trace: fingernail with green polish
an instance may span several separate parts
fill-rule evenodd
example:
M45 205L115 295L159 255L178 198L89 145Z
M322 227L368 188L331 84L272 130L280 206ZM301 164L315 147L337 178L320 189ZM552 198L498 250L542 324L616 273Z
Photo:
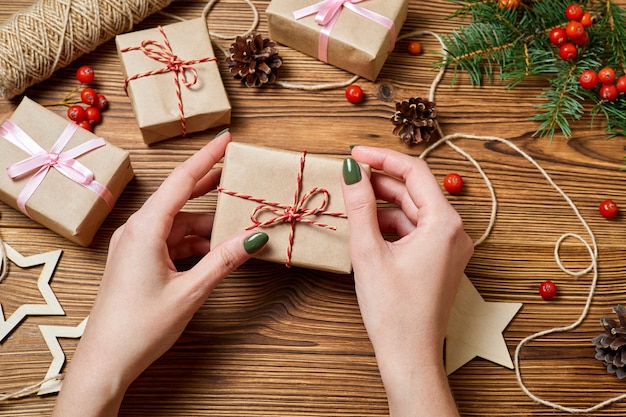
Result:
M343 162L343 176L345 184L349 185L357 183L361 180L361 174L360 167L356 161L352 158L346 158Z
M229 128L227 128L229 127L225 128L216 134L215 138L217 138L228 132L229 132Z
M269 238L268 234L263 232L258 232L249 236L245 239L243 244L245 249L247 253L252 254L260 249L268 242Z
M355 148L353 147L359 146L358 144L351 144L349 147L351 151Z

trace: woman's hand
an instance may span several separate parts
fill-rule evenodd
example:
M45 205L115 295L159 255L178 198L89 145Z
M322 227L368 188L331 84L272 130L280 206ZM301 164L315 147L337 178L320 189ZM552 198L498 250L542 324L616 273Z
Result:
M160 187L128 221L116 231L111 239L107 263L98 294L89 317L87 326L72 360L54 411L54 416L79 416L84 417L117 415L122 398L130 383L154 361L169 349L179 337L194 314L222 279L244 262L267 242L267 234L246 232L236 235L210 251L207 237L211 233L213 218L211 214L187 213L180 211L190 198L202 195L216 187L219 181L220 171L211 169L222 157L230 140L229 132L220 135L196 154L176 168ZM204 256L193 268L184 272L177 271L173 261L191 256Z
M449 316L459 282L473 251L473 243L464 231L460 217L444 196L436 180L425 162L417 158L389 150L359 146L352 150L353 157L344 161L344 195L350 228L350 242L356 291L363 319L374 348L381 374L388 395L391 416L443 416L458 415L448 387L443 364L443 345ZM370 165L375 171L370 178L365 177L356 160ZM396 204L397 208L377 210L376 198ZM396 234L400 239L393 241L384 240L383 233Z

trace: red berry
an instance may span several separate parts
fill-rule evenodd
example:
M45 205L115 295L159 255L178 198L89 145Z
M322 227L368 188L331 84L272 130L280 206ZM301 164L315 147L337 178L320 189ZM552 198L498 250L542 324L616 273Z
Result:
M593 89L598 83L598 76L596 72L590 69L589 69L582 72L579 78L579 82L582 87L586 89Z
M73 105L68 108L67 115L69 119L77 123L79 123L85 120L85 111L82 106L78 105Z
M584 27L580 22L576 21L572 21L567 24L566 28L566 32L567 36L571 39L576 39L582 37L586 31Z
M599 94L602 100L609 101L613 101L618 98L619 92L617 88L616 85L612 84L605 84L599 89Z
M463 179L459 174L455 173L450 173L445 176L443 181L443 185L447 192L454 195L458 193L462 190L463 186Z
M363 92L361 88L357 85L352 85L347 87L345 91L345 95L348 101L354 104L361 102L363 98Z
M539 288L539 292L542 298L546 300L552 299L556 294L557 292L557 288L553 281L549 280L545 280L540 284Z
M85 111L85 117L88 122L92 124L96 124L100 122L101 118L101 114L99 110L97 108L93 107L88 107Z
M615 72L612 68L608 67L605 67L598 72L598 77L600 82L604 84L610 84L614 81L616 76Z
M499 5L499 9L512 9L517 8L520 4L520 0L500 0L498 1Z
M580 46L587 44L589 41L589 35L586 33L588 32L584 32L582 36L578 38L572 40L573 43Z
M97 95L96 91L92 88L87 87L82 90L81 94L81 98L82 102L88 105L93 105L96 99Z
M91 66L85 65L79 68L76 73L76 77L79 82L83 84L88 84L94 81L95 73Z
M408 43L407 48L408 51L410 55L420 55L422 52L422 46L420 42L416 41L412 41Z
M566 43L560 47L559 54L562 59L567 60L572 60L576 58L577 56L577 46L572 43Z
M618 78L616 83L616 87L620 93L626 93L626 75L623 75Z
M82 121L77 124L82 128L91 132L93 131L93 127L91 123L90 123L86 120L84 120Z
M618 214L619 210L618 206L617 205L613 200L609 199L607 199L602 202L599 207L599 211L602 216L607 219L613 218L614 217Z
M108 106L108 101L104 95L102 94L97 94L95 102L94 101L93 106L99 110L103 110L107 108Z
M589 27L593 25L594 19L593 15L589 12L584 12L583 15L579 21L585 28Z
M561 46L567 42L567 37L565 29L561 28L555 28L550 31L549 38L551 43L557 46Z
M569 4L566 9L565 12L567 19L574 21L579 21L583 16L584 12L581 6L577 4Z

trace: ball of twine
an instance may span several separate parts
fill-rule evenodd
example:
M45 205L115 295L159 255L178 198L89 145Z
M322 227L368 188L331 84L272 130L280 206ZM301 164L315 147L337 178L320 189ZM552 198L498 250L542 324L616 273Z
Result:
M13 15L0 26L0 96L8 99L20 94L27 88L48 78L58 69L66 66L80 56L93 50L116 35L131 30L133 25L170 4L172 0L40 0L30 7Z

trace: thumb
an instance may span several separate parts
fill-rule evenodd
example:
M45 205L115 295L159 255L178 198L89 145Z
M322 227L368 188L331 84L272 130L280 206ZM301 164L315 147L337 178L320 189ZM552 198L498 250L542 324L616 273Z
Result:
M350 232L350 247L353 264L357 263L362 256L371 256L377 253L377 250L383 239L379 228L377 212L376 197L369 178L358 163L352 158L346 158L343 163L343 177L342 188Z
M267 233L245 231L232 236L210 250L191 270L199 279L198 286L203 289L206 297L208 297L213 289L228 275L262 249L267 244L269 237Z

